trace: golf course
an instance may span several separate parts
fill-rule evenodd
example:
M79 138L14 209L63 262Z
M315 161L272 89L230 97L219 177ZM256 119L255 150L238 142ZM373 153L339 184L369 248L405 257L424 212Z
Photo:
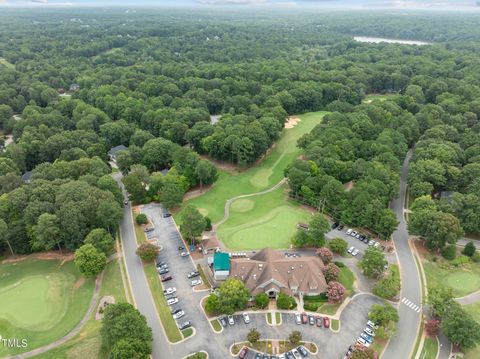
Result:
M204 194L186 202L195 205L203 215L210 217L213 223L218 223L224 216L226 202L237 197L243 197L231 201L229 217L217 228L218 238L231 250L250 249L257 249L269 246L276 248L285 248L289 246L291 237L295 232L295 225L299 222L308 221L310 213L287 199L286 194L287 185L282 185L272 191L257 195L253 194L266 191L280 182L284 177L284 170L293 160L301 155L302 151L297 146L297 140L303 135L309 132L321 121L326 112L321 111L295 116L300 119L294 127L284 129L280 138L266 157L256 165L243 171L233 173L219 170L219 178L212 188ZM181 210L175 214L176 223L181 224Z
M68 333L82 318L86 312L94 291L94 281L90 279L83 279L72 260L64 263L58 260L48 260L27 259L16 262L0 265L0 332L3 338L27 339L28 347L24 348L12 348L0 347L0 357L30 350L52 342Z

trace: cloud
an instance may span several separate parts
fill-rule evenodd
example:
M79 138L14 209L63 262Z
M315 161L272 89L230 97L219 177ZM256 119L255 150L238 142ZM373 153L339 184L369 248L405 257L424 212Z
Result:
M47 4L48 2L48 0L29 0L33 3Z
M268 0L199 0L197 1L201 4L208 5L257 5L265 3Z

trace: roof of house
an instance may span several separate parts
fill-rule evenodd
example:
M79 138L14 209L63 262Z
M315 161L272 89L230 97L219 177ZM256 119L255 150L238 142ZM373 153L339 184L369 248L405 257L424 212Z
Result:
M346 192L350 191L351 190L352 190L355 185L355 182L354 181L350 181L343 184L343 185Z
M30 180L32 176L33 172L32 171L28 171L24 173L21 177L22 180L26 182Z
M231 266L230 258L228 253L220 252L216 252L214 255L214 271L229 271Z
M207 250L210 249L219 248L220 246L220 244L218 240L215 236L211 237L206 237L206 238L202 240L202 244L203 248Z
M119 151L123 151L128 149L127 147L123 145L118 145L120 146L116 146L110 149L108 152L109 155L113 155L119 152Z
M327 283L323 274L324 263L317 257L284 257L281 253L270 248L265 248L250 258L231 259L231 264L230 277L242 280L253 295L268 291L272 289L286 293L290 295L297 291L307 293L321 293L326 291Z

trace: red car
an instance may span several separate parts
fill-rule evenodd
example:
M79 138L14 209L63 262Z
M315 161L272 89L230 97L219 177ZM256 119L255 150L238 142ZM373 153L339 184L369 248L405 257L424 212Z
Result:
M243 347L243 348L240 353L239 356L240 359L244 359L246 356L248 352L248 348L247 347Z
M322 318L320 316L316 316L315 321L316 319L316 326L318 327L322 327Z
M324 317L323 319L323 323L325 328L329 328L330 322L329 318L328 317Z
M307 324L308 322L308 317L306 313L302 313L302 322L303 324Z
M164 275L161 277L161 281L164 282L168 281L173 279L173 277L169 275Z

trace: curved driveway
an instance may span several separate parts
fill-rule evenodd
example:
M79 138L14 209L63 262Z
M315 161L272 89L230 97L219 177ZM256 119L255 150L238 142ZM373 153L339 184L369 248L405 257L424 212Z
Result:
M413 255L409 246L407 224L404 215L404 208L406 192L406 180L408 172L408 165L412 155L411 149L407 154L401 172L400 190L399 197L391 202L391 208L395 212L399 225L393 236L399 262L402 286L399 310L399 319L397 335L391 339L383 355L384 358L393 359L405 359L410 358L416 342L417 334L420 323L422 302L420 275Z

